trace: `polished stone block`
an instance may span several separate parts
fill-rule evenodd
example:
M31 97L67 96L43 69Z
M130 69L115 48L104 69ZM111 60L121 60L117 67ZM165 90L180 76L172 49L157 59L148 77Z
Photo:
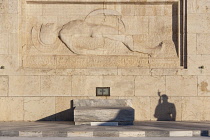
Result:
M116 123L120 125L132 125L134 120L134 109L127 105L131 101L124 99L106 100L86 99L82 100L74 100L74 107L75 105L74 113L74 117L75 125L85 125L83 124L97 125L96 123L96 122L99 123L98 125L114 125L110 123ZM107 123L102 123L105 122Z

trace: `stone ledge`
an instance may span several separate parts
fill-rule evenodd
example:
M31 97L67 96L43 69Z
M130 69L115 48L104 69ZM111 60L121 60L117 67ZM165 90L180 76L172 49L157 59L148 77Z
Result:
M193 137L206 136L210 136L210 131L196 130L198 131L139 131L135 130L119 131L115 129L116 130L103 130L85 131L8 131L0 131L0 137L44 137L187 137Z
M142 3L150 2L154 2L152 3L157 2L162 2L160 3L164 2L162 3L173 2L177 2L181 0L155 0L157 1L151 0L145 0L147 1L143 0L25 0L28 2L46 2L44 3L48 2L48 3L52 2L56 2L63 3L61 2L67 3L67 2L71 3L75 3L75 2L77 3L82 2L80 3L85 2L98 2L96 3L101 2L119 2L117 3L122 2L144 2Z

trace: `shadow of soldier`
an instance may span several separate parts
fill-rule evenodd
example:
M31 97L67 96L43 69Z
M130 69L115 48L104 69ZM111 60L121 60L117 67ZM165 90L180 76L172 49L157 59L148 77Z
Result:
M169 103L168 100L168 96L166 94L162 94L164 95L161 95L159 100L158 103L158 105L156 107L154 117L157 118L157 121L175 121L176 119L176 109L174 104L173 103Z

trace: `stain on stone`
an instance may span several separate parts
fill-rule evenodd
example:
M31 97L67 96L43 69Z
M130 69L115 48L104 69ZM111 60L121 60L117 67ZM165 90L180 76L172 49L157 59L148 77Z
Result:
M210 92L210 90L208 90L208 83L203 81L202 83L201 81L201 85L200 88L201 86L201 91L206 92Z

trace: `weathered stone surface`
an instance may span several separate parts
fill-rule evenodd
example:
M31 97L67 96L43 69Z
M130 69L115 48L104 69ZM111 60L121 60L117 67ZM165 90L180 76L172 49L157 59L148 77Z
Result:
M41 95L46 96L71 96L71 88L72 90L71 86L72 82L71 80L71 76L41 76Z
M203 106L203 98L201 97L183 97L183 101L182 105L183 103L182 110L182 120L185 121L196 121L201 120L201 116L204 114L202 112L203 108L202 110Z
M170 131L170 136L173 137L192 137L193 136L193 132L191 131Z
M210 49L209 49L208 45L210 34L198 34L197 37L197 54L210 54Z
M23 116L24 112L23 105L23 98L21 97L0 97L0 111L3 112L5 112L0 115L0 121L22 121L24 120ZM11 114L15 113L13 112L16 112L15 115L11 115Z
M94 137L119 137L119 132L117 131L94 131L93 134Z
M93 131L75 131L77 132L71 131L73 132L68 132L67 135L67 137L93 137Z
M4 65L4 69L0 69L0 94L2 102L0 108L3 115L0 118L1 121L9 121L36 120L48 117L47 120L55 120L55 115L57 120L73 120L68 113L73 114L70 105L70 101L76 99L132 99L132 106L135 110L135 120L139 121L146 120L157 120L154 116L154 112L159 100L157 93L159 88L161 94L167 94L170 103L174 104L176 108L176 120L181 121L190 120L201 121L209 121L209 86L208 86L210 71L210 51L208 46L210 23L209 19L210 5L207 0L188 0L186 9L183 9L184 14L187 10L187 17L179 15L182 7L178 4L179 0L146 0L141 1L119 0L79 0L75 3L68 0L0 0L0 67ZM96 97L95 88L105 86L111 87L111 97ZM184 63L188 66L185 69L181 66L182 62L185 57ZM185 27L185 22L187 29L182 32L177 28ZM16 116L10 114L15 111L19 111ZM23 110L23 97L25 101L24 103L25 113ZM47 96L50 98L44 97L42 102L42 96ZM186 95L189 99L185 99Z
M93 126L118 126L118 122L91 122L90 125Z
M20 131L19 134L20 137L42 137L42 132L40 131Z
M134 77L132 76L104 76L103 79L103 87L108 87L112 88L109 90L111 90L110 92L110 96L134 96Z
M137 76L135 79L135 96L156 96L158 92L165 93L165 84L166 86L165 80L165 76Z
M103 87L102 82L102 78L104 77L100 76L72 76L72 96L96 96L96 87Z
M7 96L8 95L9 85L9 77L7 76L0 76L0 96Z
M210 85L209 87L210 77L208 76L199 76L198 79L198 95L201 96L210 96Z
M145 137L145 131L120 131L119 133L119 137Z
M169 137L169 131L146 131L146 135L145 133L146 137Z
M53 97L25 97L24 100L24 120L27 121L47 120L55 120L55 116L53 116L55 113L55 98Z
M128 106L127 102L129 102L130 101L122 100L76 100L75 104L73 105L75 106L74 113L74 121L77 122L133 122L134 120L134 109Z
M127 107L131 106L131 100L123 99L111 99L103 100L91 99L87 100L75 99L77 100L73 100L73 106L76 107Z
M196 96L197 94L197 77L195 76L166 76L166 94L169 96Z
M40 93L40 76L10 76L9 79L9 87L10 85L9 92L9 96L38 96L42 95Z

